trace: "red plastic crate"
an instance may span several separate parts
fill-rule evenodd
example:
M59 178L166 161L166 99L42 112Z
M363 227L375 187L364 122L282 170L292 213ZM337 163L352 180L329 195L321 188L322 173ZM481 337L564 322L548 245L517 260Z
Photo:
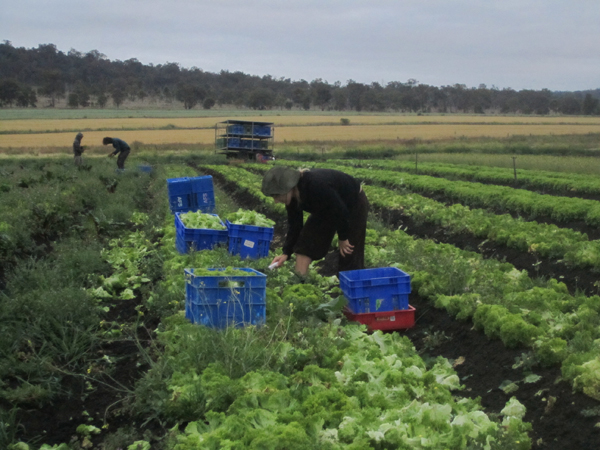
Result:
M344 309L344 313L349 321L354 321L366 325L371 331L376 330L386 330L391 331L411 328L415 322L415 313L416 309L409 304L408 309L369 313L353 313L350 309L346 308Z

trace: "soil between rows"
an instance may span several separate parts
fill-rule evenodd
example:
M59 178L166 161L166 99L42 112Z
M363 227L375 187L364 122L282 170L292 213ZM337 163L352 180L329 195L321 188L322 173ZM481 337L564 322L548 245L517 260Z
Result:
M417 350L426 359L441 356L454 362L456 371L465 389L455 394L480 399L484 410L491 415L499 414L511 397L515 397L528 408L524 420L532 424L531 436L534 449L565 450L595 450L599 448L600 428L594 426L600 422L599 416L587 416L581 413L600 407L599 402L583 394L574 392L570 384L561 380L559 367L549 368L534 367L532 372L542 378L533 383L524 383L525 374L522 369L512 369L516 361L526 349L507 349L500 340L490 340L481 332L474 329L471 322L458 321L448 315L446 311L436 308L427 301L412 293L409 298L410 304L416 308L416 319L414 328L401 332L411 339ZM259 200L233 183L227 181L219 174L213 171L201 170L207 174L212 175L215 182L241 207L260 211L276 221L274 242L280 245L285 233L285 219L271 215ZM333 248L323 261L317 265L320 273L327 276L335 274L337 265L337 252ZM518 390L507 395L500 387L507 379L518 384ZM430 233L438 233L432 226Z

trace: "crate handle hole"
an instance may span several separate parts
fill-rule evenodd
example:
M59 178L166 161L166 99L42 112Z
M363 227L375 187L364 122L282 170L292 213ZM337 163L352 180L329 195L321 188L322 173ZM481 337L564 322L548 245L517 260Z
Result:
M244 281L233 281L229 280L227 281L219 281L219 287L222 288L240 288L244 287L245 283Z

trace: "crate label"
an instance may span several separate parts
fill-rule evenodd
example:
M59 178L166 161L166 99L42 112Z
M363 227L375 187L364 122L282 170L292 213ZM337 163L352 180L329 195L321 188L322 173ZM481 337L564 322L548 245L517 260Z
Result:
M183 207L183 206L182 198L181 197L177 197L177 202L179 207Z
M386 317L376 317L375 321L395 321L395 316L388 316Z
M247 240L244 241L244 246L251 248L254 248L255 244L255 242Z
M205 204L208 203L208 195L209 194L205 193L203 195L203 201Z

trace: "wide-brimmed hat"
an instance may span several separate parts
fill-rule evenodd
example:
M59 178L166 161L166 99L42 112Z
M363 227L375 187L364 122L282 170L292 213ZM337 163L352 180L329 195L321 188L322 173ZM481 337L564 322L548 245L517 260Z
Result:
M265 174L262 183L262 193L267 196L281 195L286 194L297 185L301 175L299 171L294 169L283 166L275 166Z

